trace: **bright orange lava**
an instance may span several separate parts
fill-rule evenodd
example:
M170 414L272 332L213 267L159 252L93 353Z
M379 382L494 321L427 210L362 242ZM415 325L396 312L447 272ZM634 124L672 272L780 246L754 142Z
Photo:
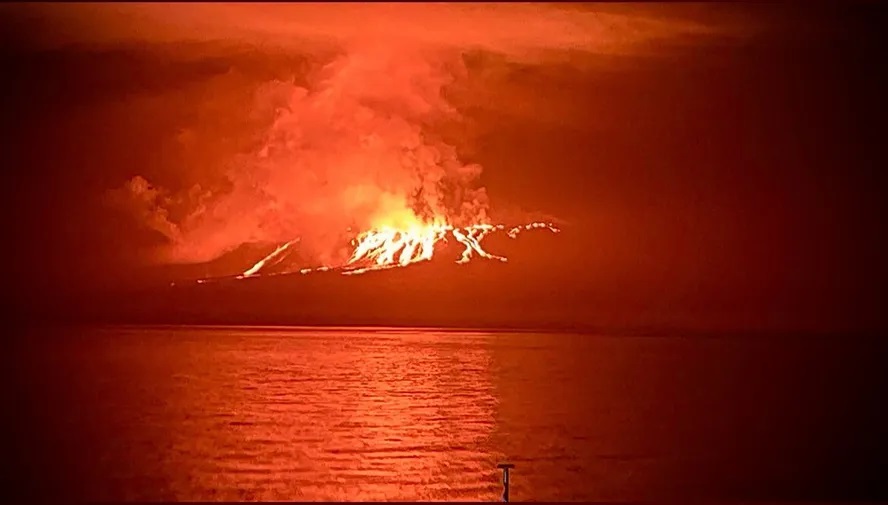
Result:
M361 274L370 271L402 267L432 259L437 244L454 240L465 247L456 263L463 264L472 260L474 256L506 262L507 258L487 252L480 243L484 238L492 233L505 231L510 238L514 239L523 231L535 229L546 229L554 233L561 232L552 223L534 222L525 225L508 228L504 225L479 224L466 227L456 227L442 223L418 224L402 228L383 226L360 233L352 242L354 250L351 256L343 265L337 266L328 265L301 269L298 273L305 274L335 270L344 275ZM287 252L300 239L295 239L280 246L236 277L240 279L261 276L263 269L281 261Z

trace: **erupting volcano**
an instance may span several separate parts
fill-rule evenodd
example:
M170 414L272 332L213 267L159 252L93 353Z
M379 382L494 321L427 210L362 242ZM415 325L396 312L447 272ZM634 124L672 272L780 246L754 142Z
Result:
M505 225L488 225L484 224L458 228L441 224L420 225L407 229L384 228L367 231L360 234L351 242L355 251L345 264L337 266L325 266L298 269L299 273L304 274L321 271L338 270L344 275L362 274L369 271L408 266L418 262L431 260L434 254L436 245L453 239L465 248L456 263L461 264L469 262L475 254L483 258L506 262L507 258L489 253L482 247L481 242L486 236L492 233L507 230ZM291 246L297 243L298 239L283 244L236 277L243 278L261 275L264 268L278 264L285 260ZM516 238L523 230L540 229L547 229L555 233L561 230L549 223L536 222L521 226L516 226L509 229L507 233L510 238ZM286 270L277 274L295 273L292 271Z
M242 130L231 134L242 148L220 164L193 176L194 184L176 192L154 186L138 175L126 185L123 199L148 227L164 235L167 243L156 251L156 259L168 263L206 263L248 244L275 249L233 276L237 278L334 270L346 275L405 266L432 259L438 246L453 244L464 249L454 260L461 265L477 258L506 262L506 258L487 251L481 244L486 236L502 232L514 239L523 230L542 229L559 232L553 223L531 218L532 223L509 227L491 211L486 189L480 185L481 165L463 162L458 152L462 115L449 99L448 87L469 77L463 56L449 52L406 49L377 42L348 50L307 74L303 85L296 77L251 83L231 71L208 85L202 94L209 109L201 122L184 129L177 138L178 150L211 151L233 144L229 137L218 143L219 123L230 124L234 118ZM185 181L195 171L188 167L176 179ZM226 99L232 102L230 109L223 108ZM186 158L203 163L203 157Z

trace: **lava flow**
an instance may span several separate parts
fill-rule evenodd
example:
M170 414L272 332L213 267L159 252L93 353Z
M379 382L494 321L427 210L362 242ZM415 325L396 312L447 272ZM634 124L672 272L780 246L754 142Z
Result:
M482 240L492 233L505 231L510 238L514 239L523 231L535 229L546 229L554 233L561 231L551 223L535 222L526 225L518 226L507 229L505 225L480 224L466 227L456 227L444 224L419 225L404 229L389 227L382 227L360 233L352 242L354 250L351 256L343 265L303 268L297 271L302 274L335 270L344 275L361 274L370 271L402 267L432 259L437 244L454 240L465 247L456 264L463 264L470 261L476 256L483 258L507 262L507 258L487 252L481 244ZM289 250L299 239L282 244L235 278L239 279L262 276L265 268L280 263L285 257Z

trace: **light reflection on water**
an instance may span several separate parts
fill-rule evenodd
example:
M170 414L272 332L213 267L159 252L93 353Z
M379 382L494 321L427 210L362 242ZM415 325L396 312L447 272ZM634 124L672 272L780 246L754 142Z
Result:
M180 499L200 499L209 496L220 499L321 500L467 499L495 496L497 484L493 471L497 457L489 448L496 407L491 384L489 353L482 344L489 336L457 336L433 333L360 334L327 331L317 334L226 335L234 344L201 357L201 338L194 334L193 373L176 378L180 388L200 391L199 411L194 411L195 399L187 394L174 395L167 415L182 418L166 456L168 467L185 469L170 476L173 494Z
M513 461L512 500L604 500L744 499L753 496L803 498L812 474L829 458L818 452L831 426L823 423L839 400L829 398L818 377L836 378L865 368L865 352L837 359L837 350L811 341L778 343L757 339L629 338L565 334L456 332L424 330L171 328L82 329L31 339L18 360L23 392L16 413L29 425L17 442L19 485L30 497L78 500L500 500L501 485L496 463ZM855 362L854 370L842 370L840 362ZM862 390L851 378L843 388Z
M120 467L105 466L106 477L92 476L97 482L89 497L116 498L115 486L133 498L300 500L496 499L500 488L495 466L500 456L491 446L496 406L490 368L489 335L399 331L356 333L352 331L299 332L275 330L116 330L113 343L92 341L90 361L106 374L116 376L113 383L90 394L99 423L107 423L106 433L124 443L142 445L147 451L136 455L121 445L104 443L108 462L134 456L138 462ZM137 489L131 466L164 489Z

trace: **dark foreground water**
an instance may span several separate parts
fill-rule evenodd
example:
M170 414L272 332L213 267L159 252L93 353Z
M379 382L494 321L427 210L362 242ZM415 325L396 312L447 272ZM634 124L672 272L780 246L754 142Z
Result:
M15 389L9 412L17 427L12 438L13 492L23 498L64 498L68 500L499 500L498 461L514 462L512 500L604 500L885 498L885 416L881 414L883 346L874 342L816 338L637 338L561 334L453 332L418 330L176 328L82 329L34 331L15 348L13 370Z

